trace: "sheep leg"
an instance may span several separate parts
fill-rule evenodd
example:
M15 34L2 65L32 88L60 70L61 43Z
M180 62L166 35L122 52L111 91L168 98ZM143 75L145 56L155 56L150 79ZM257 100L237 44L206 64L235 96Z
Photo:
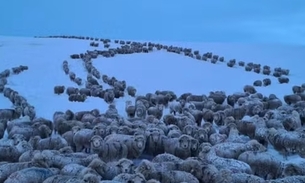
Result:
M83 146L79 145L76 145L76 149L75 147L76 151L77 152L81 152L83 150Z

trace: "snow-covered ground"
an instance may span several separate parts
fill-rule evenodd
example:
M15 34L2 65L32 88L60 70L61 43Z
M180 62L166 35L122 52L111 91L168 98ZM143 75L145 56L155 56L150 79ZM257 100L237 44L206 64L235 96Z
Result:
M146 53L127 55L117 55L112 58L99 57L93 61L94 66L103 74L114 76L120 80L126 80L127 84L137 87L138 94L144 94L158 90L170 90L175 91L177 95L187 92L191 92L195 94L208 94L209 91L224 90L228 94L235 92L242 91L244 85L251 84L258 79L270 78L272 82L271 86L257 88L258 91L268 95L273 93L280 97L286 94L290 94L293 85L299 85L305 82L305 74L303 65L305 56L305 47L299 46L293 46L262 44L213 43L190 43L158 42L163 44L193 48L193 50L200 50L201 53L210 52L223 56L227 60L235 58L238 61L253 62L271 66L272 68L279 67L290 69L290 84L279 84L277 80L273 77L251 72L245 72L244 68L237 66L233 68L227 67L225 63L212 64L208 62L201 61L181 55L156 50L152 53ZM18 91L22 96L26 97L30 104L34 105L38 116L44 117L50 119L55 111L64 111L67 109L74 111L87 110L97 108L104 112L108 105L101 99L89 97L84 103L73 102L69 102L66 94L60 95L54 94L53 89L54 85L77 86L64 73L62 69L62 62L67 59L71 71L75 72L78 76L85 80L87 74L84 68L81 60L74 60L70 59L70 55L74 53L82 53L88 50L92 50L95 48L89 46L89 41L85 40L63 39L0 37L0 70L22 65L28 66L29 70L25 71L18 75L13 75L8 78L8 87ZM11 108L12 105L9 100L0 95L0 108ZM120 112L124 113L124 103L128 96L115 101ZM111 43L112 48L117 46L113 43Z

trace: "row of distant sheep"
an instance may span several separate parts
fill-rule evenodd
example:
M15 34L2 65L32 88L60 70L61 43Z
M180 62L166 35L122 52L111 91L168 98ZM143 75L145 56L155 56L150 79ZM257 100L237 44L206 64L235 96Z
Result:
M37 118L33 120L25 118L10 121L7 125L9 140L0 142L6 146L0 146L0 157L2 161L14 161L3 166L6 171L5 179L15 181L26 171L34 171L36 176L28 177L32 180L38 177L39 172L53 170L48 177L42 176L37 180L41 182L48 178L47 182L56 179L78 180L96 177L96 181L114 180L121 182L128 182L136 177L142 181L153 179L157 182L235 182L266 182L265 179L274 179L267 182L277 182L293 180L304 181L304 162L285 163L266 151L267 145L273 145L275 149L285 154L294 153L302 155L304 151L303 128L301 119L304 114L304 101L294 101L288 100L299 94L292 94L286 99L292 105L284 105L274 94L267 97L259 93L251 94L247 92L236 93L227 96L224 92L211 92L208 96L186 93L178 97L171 91L157 91L143 96L137 96L135 104L140 105L147 111L146 115L138 116L137 112L130 114L129 104L126 107L127 119L117 112L116 105L110 104L108 109L103 113L98 110L74 112L68 110L64 112L55 112L52 121L41 118ZM37 166L44 166L40 169L27 167L19 168L15 162L33 163ZM150 160L141 160L139 164L135 164L130 160L140 158L144 155L151 155L156 157ZM171 114L160 114L159 106L169 106ZM8 144L11 149L9 156L4 149ZM52 130L60 135L51 136ZM157 106L159 111L153 109ZM247 115L248 119L243 118Z
M224 57L220 57L212 52L207 52L201 55L198 50L194 50L194 51L190 48L184 48L170 45L170 46L157 43L147 42L142 43L138 42L125 41L121 40L114 40L114 43L121 45L121 48L111 49L108 50L114 54L106 54L108 51L100 51L96 50L100 54L107 57L112 56L116 54L135 53L145 52L147 53L151 51L155 48L159 50L163 49L167 51L179 54L184 53L184 55L200 60L208 61L209 58L214 65L217 61L221 62L225 62ZM246 72L252 71L256 73L261 73L265 75L271 75L271 70L270 66L265 66L261 67L261 64L257 64L250 62L246 64L243 60L236 63L236 59L232 59L227 61L227 67L233 67L236 65L244 67ZM89 37L75 36L46 36L52 38L68 38L88 40L100 41L104 43L104 48L110 48L111 39L102 39ZM273 69L273 77L289 76L289 69L285 69L278 67ZM77 59L83 57L78 54L73 54L70 58ZM90 46L98 47L98 42L90 42ZM132 45L136 45L136 48L142 48L142 51L135 51Z
M0 117L1 115L0 122L0 137L2 138L4 134L6 126L6 121L21 117L26 115L29 116L33 119L34 119L36 115L35 108L31 105L28 102L26 98L25 98L16 91L6 86L8 82L8 77L12 74L18 74L29 68L26 66L22 66L22 65L18 67L13 67L11 70L7 69L1 72L0 75L0 93L4 93L3 94L4 97L10 100L13 105L13 109L0 109Z

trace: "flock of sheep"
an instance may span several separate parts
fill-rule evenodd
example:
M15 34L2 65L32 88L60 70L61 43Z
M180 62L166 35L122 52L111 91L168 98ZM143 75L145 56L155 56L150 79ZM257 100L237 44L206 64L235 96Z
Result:
M55 111L51 120L36 116L34 107L16 91L6 86L10 75L29 69L25 65L0 72L0 92L12 102L14 109L0 109L0 182L11 183L19 182L44 183L104 183L108 182L139 183L180 183L184 182L191 183L207 182L212 183L267 183L288 182L300 183L305 182L305 158L295 162L283 161L267 150L273 147L285 158L293 154L305 157L305 137L304 133L305 115L305 84L292 87L292 93L285 95L282 101L274 94L267 96L257 92L255 87L268 86L272 81L268 78L243 87L243 91L227 95L224 91L216 91L201 95L190 93L178 95L173 91L157 91L143 95L138 94L135 87L127 85L126 81L117 79L113 76L103 75L91 62L99 56L112 57L119 54L144 53L164 49L169 52L186 55L204 61L227 63L228 67L240 66L249 71L277 77L280 84L289 82L289 69L276 68L272 71L270 67L253 63L237 62L233 60L225 61L224 57L220 57L209 52L201 55L192 49L158 44L115 40L114 43L122 45L115 49L110 47L111 40L86 37L66 36L50 36L50 38L69 38L91 40L90 46L98 48L101 40L105 49L70 55L71 59L81 59L88 74L86 79L82 79L70 70L68 61L63 61L62 68L71 81L76 83L80 87L54 86L54 93L60 95L66 93L70 102L84 102L88 96L101 98L109 105L105 113L96 108L89 111ZM114 101L129 94L133 99L125 102L125 114L120 114ZM5 130L9 138L3 138Z

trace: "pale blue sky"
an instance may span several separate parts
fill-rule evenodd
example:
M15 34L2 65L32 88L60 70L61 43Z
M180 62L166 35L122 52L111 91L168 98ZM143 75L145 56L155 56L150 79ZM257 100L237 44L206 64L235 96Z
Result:
M57 35L61 34L76 35L85 35L99 37L119 38L143 40L182 41L194 42L195 41L219 41L258 42L262 41L269 42L298 43L304 44L305 30L305 0L299 0L215 0L211 1L203 0L108 0L52 0L48 1L44 0L3 0L0 4L2 8L0 12L0 35L21 36L48 35Z

